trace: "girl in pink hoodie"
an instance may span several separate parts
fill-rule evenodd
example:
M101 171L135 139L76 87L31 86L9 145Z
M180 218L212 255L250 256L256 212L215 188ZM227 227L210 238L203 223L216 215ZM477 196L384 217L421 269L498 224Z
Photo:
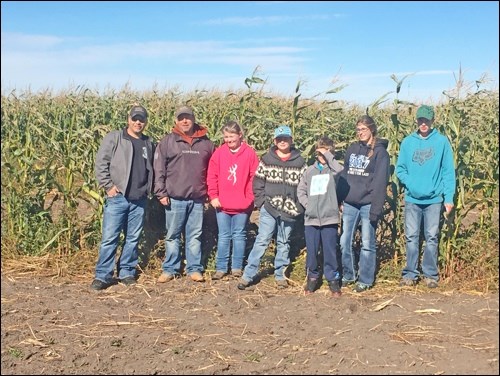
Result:
M254 207L254 196L252 188L253 179L259 163L258 157L254 149L243 141L243 133L240 125L235 121L230 121L222 127L224 142L213 154L209 162L207 178L208 194L211 204L216 210L216 215L218 226L218 240L216 260L216 272L212 277L213 281L220 279L228 273L228 268L231 245L231 239L233 244L231 263L232 274L237 277L242 276L242 271L246 245L246 230L249 216Z

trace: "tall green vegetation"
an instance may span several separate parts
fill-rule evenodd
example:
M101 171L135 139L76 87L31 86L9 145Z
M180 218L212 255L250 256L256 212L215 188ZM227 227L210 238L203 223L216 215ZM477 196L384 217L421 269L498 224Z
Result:
M229 120L236 120L244 126L246 140L262 155L272 142L272 131L278 124L289 124L293 129L295 143L307 159L312 158L314 141L321 133L329 136L336 141L336 158L343 160L345 149L355 138L355 120L366 112L378 122L380 136L388 139L391 164L395 165L401 140L416 128L414 116L417 104L399 100L397 96L404 78L392 77L396 84L396 99L390 104L387 93L365 109L333 99L343 86L333 87L324 96L330 99L302 98L300 81L292 97L271 96L264 91L265 83L257 69L245 81L246 89L238 92L200 91L181 93L175 90L162 92L156 88L139 93L126 87L119 91L111 90L101 93L82 88L55 94L49 91L38 93L22 92L2 93L1 103L2 171L2 256L57 254L66 256L86 249L96 253L99 240L103 200L95 180L93 164L99 144L107 132L125 126L128 111L133 104L140 103L146 107L150 115L147 133L157 141L173 127L175 108L181 104L189 104L194 108L198 122L208 127L209 135L218 145L221 141L220 127ZM436 104L436 127L450 139L454 152L457 171L457 191L454 213L444 221L440 245L440 259L443 277L448 279L475 278L493 280L492 284L498 287L498 173L499 91L482 90L480 79L474 92L462 96L459 89L463 82L458 81L456 93L446 93L448 99L443 103ZM401 268L405 256L402 209L403 199L397 179L393 173L387 192L386 212L378 231L379 253L382 274Z

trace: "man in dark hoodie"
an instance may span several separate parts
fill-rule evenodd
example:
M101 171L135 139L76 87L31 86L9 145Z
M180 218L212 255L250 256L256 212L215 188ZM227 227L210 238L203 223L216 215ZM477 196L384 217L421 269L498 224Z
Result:
M359 140L349 146L345 155L344 169L339 180L339 202L341 202L342 218L342 233L340 241L342 255L343 275L342 283L346 285L357 282L353 290L357 292L362 292L372 287L375 279L376 257L376 240L375 236L378 220L382 217L389 175L389 156L387 150L388 140L377 138L377 127L374 121L370 116L364 115L356 123L356 133ZM352 246L354 236L360 221L362 245L359 256L359 266L355 264L355 259Z
M275 269L274 275L278 288L284 288L288 286L284 273L290 262L289 253L290 248L289 241L296 219L303 213L303 208L298 200L297 189L300 179L307 167L306 163L299 150L292 145L292 132L288 126L282 125L274 130L274 142L270 149L261 159L253 182L253 188L255 199L255 207L260 208L259 229L254 245L248 257L248 261L238 285L238 289L243 290L250 286L258 272L261 259L265 252L276 230L276 254L274 263Z
M181 255L180 246L182 233L186 232L184 237L186 261L186 273L194 282L204 282L201 244L204 204L207 200L207 187L206 180L209 160L214 151L214 144L207 137L207 129L196 123L193 111L190 107L182 106L175 112L175 125L171 133L164 136L158 145L154 156L155 194L165 209L166 218L165 257L162 267L163 272L158 279L157 283L165 283L180 275L181 267Z

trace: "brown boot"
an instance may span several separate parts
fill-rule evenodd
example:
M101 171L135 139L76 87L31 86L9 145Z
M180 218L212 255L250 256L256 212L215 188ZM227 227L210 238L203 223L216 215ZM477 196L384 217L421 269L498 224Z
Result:
M194 272L190 274L190 276L191 280L197 282L203 282L204 280L204 279L203 275L199 272Z

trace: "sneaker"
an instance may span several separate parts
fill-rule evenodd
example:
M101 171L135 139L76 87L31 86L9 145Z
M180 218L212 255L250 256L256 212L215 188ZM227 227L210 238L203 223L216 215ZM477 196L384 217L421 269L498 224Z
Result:
M333 297L340 297L341 295L341 290L340 281L338 280L333 280L328 282L329 288L332 293Z
M174 279L174 275L167 273L163 272L159 277L157 281L157 283L165 283L170 281Z
M221 271L217 271L216 273L212 275L211 279L214 280L219 280L223 278L226 274L226 273Z
M353 280L349 280L342 278L342 286L345 286L343 287L348 286L353 284L357 281Z
M90 288L97 291L102 290L103 290L110 286L110 284L97 279L94 279L92 283L91 284Z
M243 273L241 269L231 269L233 270L231 272L232 276L239 278L243 275Z
M250 286L251 282L246 280L242 278L240 278L238 282L237 288L240 290L245 290L246 288Z
M411 287L416 285L416 281L408 278L402 278L400 281L399 285L400 287L404 287L406 286Z
M120 280L121 283L127 286L129 286L137 284L137 283L136 279L132 276L128 276Z
M288 282L285 280L276 280L276 284L279 290L280 289L284 289L288 287Z
M360 293L365 291L369 289L370 289L371 286L360 283L356 283L356 284L353 289L353 292Z
M438 287L438 284L436 280L429 278L424 278L424 282L427 287L433 289Z
M316 278L307 278L307 280L306 284L304 288L304 291L306 295L312 293L317 289L318 281Z
M195 282L203 282L204 280L204 279L203 275L199 272L194 272L190 274L190 276L191 280Z

